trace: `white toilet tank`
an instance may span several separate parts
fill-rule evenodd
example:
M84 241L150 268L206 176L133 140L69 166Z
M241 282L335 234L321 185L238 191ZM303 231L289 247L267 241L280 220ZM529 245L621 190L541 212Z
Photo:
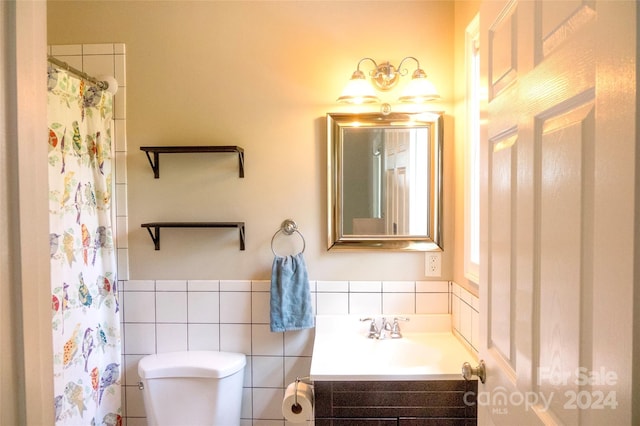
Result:
M147 356L139 360L138 371L142 384L143 399L149 426L206 426L234 426L240 424L243 379L246 355L239 353L208 351L185 351L156 354Z

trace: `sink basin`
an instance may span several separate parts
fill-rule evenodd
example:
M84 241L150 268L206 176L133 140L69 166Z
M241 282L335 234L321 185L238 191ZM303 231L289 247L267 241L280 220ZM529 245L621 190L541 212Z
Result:
M461 380L461 366L466 361L473 363L477 358L451 331L450 315L414 315L406 316L411 321L400 323L403 337L399 339L368 339L369 321L364 322L360 321L361 316L343 315L320 315L316 317L316 329L310 374L312 380L328 381L359 380ZM388 315L387 320L393 320L393 315Z

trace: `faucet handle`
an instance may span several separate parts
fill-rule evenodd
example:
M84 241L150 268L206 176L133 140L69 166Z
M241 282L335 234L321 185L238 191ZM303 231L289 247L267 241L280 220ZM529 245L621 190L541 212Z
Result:
M368 318L361 318L360 321L371 321L369 330L368 335L369 338L378 338L380 334L378 329L374 318L366 317Z
M402 335L398 321L409 321L409 318L405 317L395 317L394 320L391 332L391 337L394 338L400 338L403 336Z

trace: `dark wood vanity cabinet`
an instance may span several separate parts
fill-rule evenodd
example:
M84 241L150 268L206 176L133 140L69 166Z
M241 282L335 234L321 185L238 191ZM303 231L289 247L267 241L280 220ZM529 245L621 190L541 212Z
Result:
M316 414L315 426L398 426L398 420L395 418L372 419L370 418L318 418Z
M477 381L451 380L435 380L431 381L314 381L315 403L315 426L475 426L477 422L477 408L476 403Z

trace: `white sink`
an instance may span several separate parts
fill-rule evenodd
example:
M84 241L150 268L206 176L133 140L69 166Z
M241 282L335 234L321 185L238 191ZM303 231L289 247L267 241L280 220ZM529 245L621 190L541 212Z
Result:
M343 315L316 315L316 328L310 375L312 380L326 381L359 380L442 380L461 379L461 366L466 361L474 364L478 357L451 333L450 314L440 315L408 315L409 322L400 322L403 337L399 339L371 339L367 337L370 321L360 322L361 316ZM386 315L387 320L393 321L393 315ZM377 321L380 326L379 315Z

